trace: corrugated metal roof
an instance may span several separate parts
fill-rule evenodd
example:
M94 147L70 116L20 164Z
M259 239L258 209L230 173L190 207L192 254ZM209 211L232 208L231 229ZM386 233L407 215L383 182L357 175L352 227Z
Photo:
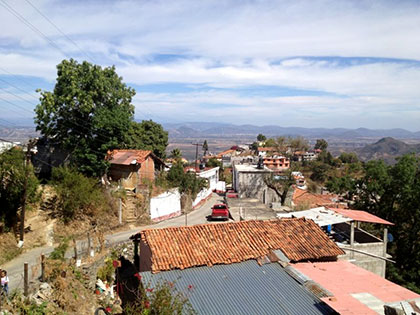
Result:
M176 289L185 294L194 309L200 314L300 314L334 314L333 310L304 288L286 273L284 269L277 263L265 264L260 267L254 259L245 262L227 265L216 265L212 267L198 267L181 270L174 270L154 274L147 272L142 272L142 280L145 284L149 283L153 287L156 283L168 281L173 282Z
M364 211L356 210L352 210L336 208L332 208L330 209L342 215L350 218L355 221L374 223L380 224L391 225L395 225L391 222L387 221L368 212Z
M300 218L304 217L308 219L312 219L315 223L322 227L323 226L332 225L346 222L354 220L332 210L321 207L310 209L308 210L291 212L289 213L278 213L277 216L279 218Z

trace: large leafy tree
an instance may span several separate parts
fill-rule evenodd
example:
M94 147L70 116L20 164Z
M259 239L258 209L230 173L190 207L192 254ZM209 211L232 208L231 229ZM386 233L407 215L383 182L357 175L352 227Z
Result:
M104 158L107 150L117 148L123 144L132 121L135 107L131 104L135 91L122 82L122 78L117 75L114 67L103 68L87 62L80 63L71 59L62 61L57 67L57 80L53 91L41 91L40 104L35 108L36 115L35 119L37 130L53 144L69 152L71 161L83 174L99 176L106 170L107 164Z
M410 154L401 157L394 166L387 166L383 161L369 161L364 167L364 176L356 181L354 193L357 197L355 206L360 209L366 210L384 218L396 224L390 227L390 231L394 237L394 242L390 243L389 251L395 257L396 263L395 265L388 264L388 277L392 280L404 285L420 293L420 161L415 155Z
M151 120L143 120L141 123L131 122L129 131L126 137L126 147L132 149L137 149L150 150L157 156L161 158L166 158L166 148L168 144L168 134L161 125Z
M1 207L0 218L3 221L7 227L16 227L18 215L18 211L22 204L24 192L24 186L25 178L27 175L27 202L32 202L36 200L38 196L37 191L38 185L38 181L35 176L31 165L24 166L25 153L20 148L13 148L1 154L0 155L0 203Z

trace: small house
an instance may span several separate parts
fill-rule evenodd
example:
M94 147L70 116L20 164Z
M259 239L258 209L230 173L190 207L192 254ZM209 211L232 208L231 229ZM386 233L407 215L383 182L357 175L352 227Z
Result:
M154 181L157 170L162 170L164 166L164 162L150 151L148 150L114 150L108 152L106 159L110 162L111 165L108 171L108 175L112 181L120 181L122 186L127 190L135 190L140 184L144 184L148 181Z

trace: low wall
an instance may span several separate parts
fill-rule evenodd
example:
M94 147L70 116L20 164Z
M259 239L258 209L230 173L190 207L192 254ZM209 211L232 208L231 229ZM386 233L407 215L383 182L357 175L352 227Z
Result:
M150 216L151 220L155 221L155 222L181 215L181 197L178 189L172 189L172 190L165 192L156 197L150 199Z
M211 187L206 189L203 189L198 193L196 198L195 199L192 204L193 208L194 209L195 209L201 206L207 199L211 197L212 191Z

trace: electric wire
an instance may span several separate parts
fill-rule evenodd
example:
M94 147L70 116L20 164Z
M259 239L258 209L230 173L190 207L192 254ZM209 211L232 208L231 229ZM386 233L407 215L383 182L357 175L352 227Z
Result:
M0 0L0 5L1 5L13 15L17 18L29 28L34 32L45 39L50 46L56 49L62 53L62 54L68 58L70 58L69 57L66 52L65 52L52 40L41 31L18 12L12 7L4 0Z
M84 50L73 40L66 34L54 23L43 13L30 1L29 0L25 0L31 7L37 11L39 15L40 15L47 21L61 34L70 42L81 52L90 60L95 63L98 63Z

